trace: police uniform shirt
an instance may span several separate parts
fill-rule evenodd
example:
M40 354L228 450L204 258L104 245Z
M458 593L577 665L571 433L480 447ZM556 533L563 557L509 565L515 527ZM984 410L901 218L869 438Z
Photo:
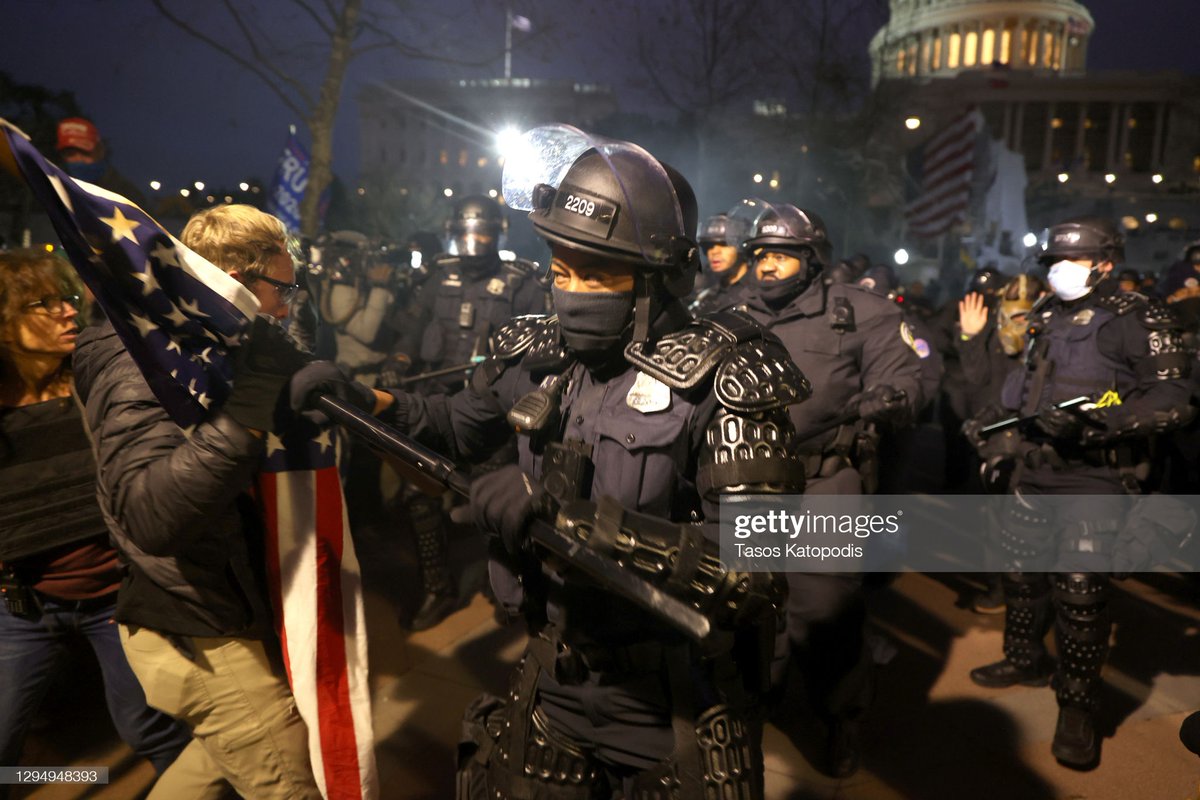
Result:
M811 383L813 393L808 401L788 407L800 439L808 432L819 429L845 413L852 397L869 388L885 385L905 392L914 411L921 406L921 361L913 347L916 337L904 321L901 309L889 300L854 285L836 284L827 287L818 279L779 313L774 311L755 293L747 303L747 311L782 340L793 360ZM801 442L801 448L807 452L819 451L823 442L818 438ZM846 306L851 310L849 324L841 324L839 317L845 317Z

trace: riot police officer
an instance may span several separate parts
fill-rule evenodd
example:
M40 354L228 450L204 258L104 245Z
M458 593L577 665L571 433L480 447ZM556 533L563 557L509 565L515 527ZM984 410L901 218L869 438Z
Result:
M499 248L508 223L497 201L484 196L468 196L456 202L445 225L447 251L434 258L408 309L406 331L398 349L401 360L410 360L421 373L460 367L464 369L420 382L415 388L421 392L456 391L464 386L472 367L486 356L488 339L513 317L546 311L546 291L537 279L538 264L521 259L502 259ZM410 487L403 493L403 505L412 526L420 566L423 595L409 626L415 631L429 628L465 603L453 582L449 565L447 533L450 524L443 507L443 497L428 497ZM496 454L498 463L512 460L505 454Z
M831 247L825 225L817 215L789 204L746 209L756 219L746 244L759 286L748 302L748 311L782 340L793 359L813 384L813 398L789 409L796 429L809 493L856 494L872 490L876 481L877 426L909 425L921 403L921 360L914 350L915 338L898 305L857 285L821 281L822 270L832 264ZM788 632L794 662L801 667L814 706L830 727L827 771L844 777L857 769L856 721L863 711L869 679L863 634L865 615L860 576L789 573ZM847 408L857 408L858 420L844 420Z
M1108 607L1109 575L1121 553L1125 495L1142 492L1153 436L1183 424L1194 412L1189 406L1189 360L1178 325L1168 307L1137 293L1120 293L1111 271L1124 257L1124 240L1114 224L1099 217L1071 218L1051 227L1039 261L1048 268L1051 293L1030 310L1030 337L1021 367L1008 374L999 405L974 417L965 428L989 463L989 476L1010 475L1015 497L998 514L995 544L1009 571L1003 581L1006 606L1004 660L972 670L971 679L984 686L1043 685L1052 670L1042 640L1054 622L1059 658L1053 681L1060 710L1051 751L1062 764L1087 769L1100 760L1094 715L1111 626ZM1011 415L1037 419L1031 428L984 439L980 427ZM1080 395L1094 401L1086 413L1071 413L1056 406Z
M741 246L747 234L743 219L731 218L729 214L721 213L708 218L700 229L698 241L706 257L711 275L711 283L696 293L689 305L689 310L698 316L738 305L753 280L747 280L749 266Z
M683 307L698 268L695 198L685 178L632 143L595 140L568 126L546 126L525 134L529 152L564 156L559 168L519 165L532 185L505 183L508 205L528 210L535 231L551 245L555 315L518 319L495 333L492 357L476 370L467 389L449 398L395 393L394 424L457 459L479 458L518 427L519 461L476 479L470 497L479 526L493 534L492 584L498 598L526 618L533 634L507 700L478 702L470 712L468 746L461 750L460 797L576 798L643 797L762 797L762 753L751 697L765 660L757 631L773 628L781 589L768 573L726 573L715 544L718 499L732 492L798 492L804 481L791 448L794 432L785 409L808 394L807 383L776 338L743 313L727 312L696 320ZM703 611L723 633L705 650L595 581L544 558L529 543L528 524L545 507L557 508L560 528L588 531L587 548Z

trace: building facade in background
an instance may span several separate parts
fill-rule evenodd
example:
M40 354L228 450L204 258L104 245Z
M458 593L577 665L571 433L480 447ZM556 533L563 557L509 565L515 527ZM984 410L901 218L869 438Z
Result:
M1184 244L1200 237L1200 78L1175 73L1085 72L1088 39L1095 25L1084 4L1073 0L891 0L892 18L871 42L877 96L888 113L878 120L880 142L898 141L902 156L927 142L971 107L982 111L987 135L1024 160L1028 224L1034 234L1065 214L1097 213L1121 220L1129 237L1129 262L1137 268L1160 270L1176 258ZM938 242L940 252L978 251L987 233L980 202L997 176L982 163L976 174L974 216L948 234L952 240ZM1024 248L1018 241L1012 254L1019 260ZM931 251L933 242L910 242Z

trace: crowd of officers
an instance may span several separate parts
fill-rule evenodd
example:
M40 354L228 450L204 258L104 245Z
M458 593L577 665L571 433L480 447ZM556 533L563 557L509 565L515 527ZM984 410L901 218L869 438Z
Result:
M470 470L470 503L409 483L364 447L351 450L346 493L360 547L411 541L422 592L402 613L411 629L430 628L484 589L504 622L525 622L530 640L505 698L482 696L466 712L457 786L460 798L633 798L762 797L762 725L789 685L801 685L828 744L822 769L841 777L859 768L858 728L872 697L873 647L866 632L867 587L862 574L738 573L721 564L717 543L718 501L729 494L871 494L928 490L1018 493L1028 512L996 520L990 535L1006 569L975 606L1006 613L1002 659L972 671L972 680L987 687L1053 684L1060 708L1052 752L1064 765L1087 770L1099 761L1095 706L1110 633L1108 598L1120 531L1116 500L1135 493L1195 490L1195 462L1183 447L1163 464L1162 434L1190 435L1198 389L1187 305L1200 272L1200 246L1190 250L1169 302L1126 285L1123 236L1108 219L1066 218L1051 227L1027 274L977 270L964 295L940 306L903 290L891 269L859 257L836 261L826 226L814 210L751 198L700 223L695 197L683 176L633 143L608 141L580 151L556 176L523 194L529 221L551 250L548 269L500 250L508 219L496 200L472 196L454 203L441 240L425 233L396 249L344 232L311 243L290 293L291 335L338 369L303 367L292 376L288 401L301 410L318 390L336 394ZM539 520L576 533L594 555L702 615L715 633L701 645L599 579L546 556L529 532ZM946 469L933 486L914 484L917 424L941 423ZM487 587L448 553L480 529L486 538ZM1044 495L1092 495L1069 511L1038 502ZM1052 572L1036 555L1073 552L1069 572ZM990 437L986 426L1015 415L1031 423ZM1082 394L1093 400L1083 412L1057 407ZM1043 640L1054 625L1058 660L1049 659Z
M555 205L535 227L553 248L551 303L538 265L497 254L506 223L495 201L475 196L456 203L445 228L448 249L390 300L399 320L394 345L363 361L361 335L342 368L388 387L417 379L422 423L407 426L454 450L453 393L463 389L494 394L501 377L521 371L528 390L560 370L569 375L554 444L587 454L589 487L574 487L584 498L619 497L630 509L679 520L681 500L655 476L683 470L689 426L649 425L658 407L696 413L692 376L668 371L637 347L644 339L669 358L676 329L763 343L765 359L783 349L804 380L773 402L788 413L778 436L790 445L780 462L797 473L747 470L760 480L728 480L814 494L932 491L1115 496L1113 504L1092 500L1065 513L1058 507L997 523L997 548L1012 541L1096 555L1074 559L1077 571L1059 574L1014 557L1009 572L991 575L973 606L982 613L1006 613L1003 659L971 672L982 687L1053 684L1061 707L1052 752L1063 764L1086 769L1099 761L1094 712L1110 629L1107 603L1121 497L1152 491L1187 491L1194 476L1189 458L1151 464L1151 445L1159 435L1188 427L1194 415L1194 316L1188 305L1200 266L1200 246L1189 248L1166 303L1151 280L1123 266L1123 237L1111 221L1093 217L1066 219L1052 227L1021 275L1006 275L991 266L975 270L963 295L937 306L927 294L907 294L892 270L860 256L835 261L826 226L813 210L750 198L698 225L696 241L708 268L692 293L672 292L657 275L690 261L652 262L636 241L624 253L616 236L596 243ZM858 769L857 730L872 693L863 575L789 573L769 679L751 692L779 698L788 668L796 670L828 738L825 771L842 777ZM604 641L623 642L635 634L627 621L616 639L609 623L575 611L588 638L576 643L567 624L539 618L538 640L553 642L553 652L524 666L514 696L530 701L536 684L545 716L527 708L528 718L575 736L578 752L563 738L564 753L610 767L609 782L624 770L661 770L664 756L682 759L681 742L637 724L595 727L594 710L560 684L564 651L586 653ZM425 595L410 624L427 628L466 600L447 567L447 535L454 527L441 499L405 493ZM511 472L547 476L536 436L520 436L475 468L479 476L513 460L514 449L526 443L533 454L481 482L501 504L523 494ZM915 482L915 424L941 423L945 473ZM612 252L623 269L633 264L633 305L625 292L604 291L607 310L598 298L556 288L570 280L607 282ZM659 662L665 654L636 658L638 644L612 644L600 663ZM987 438L980 429L1010 416L1038 417L1027 429ZM524 588L520 564L500 569L493 551L492 581ZM1053 406L1083 393L1095 400L1085 417ZM500 594L498 616L518 617L527 598ZM358 316L324 317L343 342ZM580 655L571 676L607 674ZM375 289L358 288L358 315L370 311ZM1058 637L1058 662L1048 657L1044 640L1052 625ZM469 368L490 353L501 374ZM556 317L508 324L512 316L556 313ZM518 402L523 392L506 386L502 406ZM644 320L632 312L640 302L650 307Z

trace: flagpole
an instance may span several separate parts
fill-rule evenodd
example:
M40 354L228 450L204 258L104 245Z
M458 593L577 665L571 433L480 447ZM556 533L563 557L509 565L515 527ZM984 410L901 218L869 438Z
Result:
M513 17L511 7L506 5L505 47L504 77L507 82L511 79L512 39Z

